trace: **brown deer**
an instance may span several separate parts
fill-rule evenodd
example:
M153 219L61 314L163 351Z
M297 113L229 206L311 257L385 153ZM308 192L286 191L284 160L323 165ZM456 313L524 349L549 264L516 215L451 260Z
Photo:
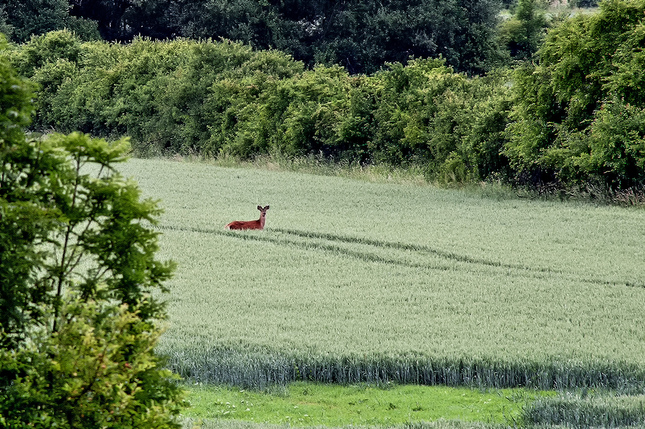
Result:
M264 229L265 224L266 220L266 213L269 208L269 204L263 208L258 205L257 208L260 212L260 217L258 220L250 221L235 221L231 222L225 226L225 229L232 230L245 230L249 229L260 230Z

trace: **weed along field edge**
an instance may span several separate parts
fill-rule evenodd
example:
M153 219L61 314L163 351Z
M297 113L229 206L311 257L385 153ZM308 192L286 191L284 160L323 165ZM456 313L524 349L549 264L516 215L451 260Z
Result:
M642 394L645 381L645 287L644 266L645 210L584 204L487 197L480 193L407 184L374 183L346 178L247 168L224 168L202 163L132 159L123 166L123 174L138 181L146 197L161 200L165 211L157 228L162 233L160 257L174 259L179 265L167 297L170 319L158 350L169 356L171 368L193 383L227 384L240 389L263 389L300 380L343 384L362 383L433 384L482 388L611 389L621 395ZM258 219L258 206L270 206L262 231L228 231L223 227L233 221Z

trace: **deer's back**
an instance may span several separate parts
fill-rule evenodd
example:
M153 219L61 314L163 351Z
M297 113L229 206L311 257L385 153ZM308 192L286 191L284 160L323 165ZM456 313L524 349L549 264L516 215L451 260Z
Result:
M238 230L251 229L262 229L262 226L259 221L234 221L225 226L226 229Z

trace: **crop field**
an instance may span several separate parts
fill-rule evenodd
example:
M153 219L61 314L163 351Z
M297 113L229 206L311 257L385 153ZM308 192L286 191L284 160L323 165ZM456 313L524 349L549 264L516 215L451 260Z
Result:
M243 168L224 168L202 163L133 159L123 166L123 173L138 181L145 197L161 200L165 211L157 228L162 234L160 257L174 259L179 265L168 296L169 321L159 351L170 356L170 367L190 380L257 388L297 380L328 382L379 382L545 388L608 387L626 392L642 390L645 380L645 210L512 198L488 198L479 193L405 184L373 183L345 178ZM258 219L257 205L270 205L264 231L224 231L229 221Z

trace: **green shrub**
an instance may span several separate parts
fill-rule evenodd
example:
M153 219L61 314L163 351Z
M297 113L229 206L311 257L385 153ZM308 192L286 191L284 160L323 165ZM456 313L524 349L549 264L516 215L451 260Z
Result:
M395 165L423 164L429 179L449 182L477 180L504 166L505 160L499 154L501 130L506 124L508 91L500 78L470 79L446 66L444 60L412 60L407 66L397 63L373 76L351 76L340 66L321 66L305 71L302 64L277 51L253 51L250 47L230 42L195 41L180 40L161 42L139 39L128 45L91 42L82 43L69 32L56 32L33 39L12 54L40 86L36 127L67 132L77 130L105 137L131 136L136 151L143 154L198 154L210 156L228 155L249 159L261 154L278 153L289 156L315 155L353 162L383 162Z
M161 332L159 328L153 328L128 309L127 305L107 305L82 299L69 297L60 312L62 322L53 335L40 330L31 336L32 343L28 346L12 351L0 348L0 364L2 375L11 379L10 385L3 385L0 395L0 425L6 427L125 428L180 428L173 418L180 411L178 388L173 382L170 371L157 369L162 363L153 351Z
M640 47L645 39L645 27L642 21L645 5L643 0L610 0L601 3L599 12L591 15L579 15L564 22L550 31L538 53L539 62L535 65L521 67L516 74L516 98L504 152L517 172L531 175L539 180L557 181L567 185L598 182L612 189L622 189L643 184L645 155L643 148L642 110L645 106L642 95L645 81L645 76L642 72L645 58Z
M72 62L77 62L81 53L81 41L75 34L68 30L58 30L37 36L32 36L29 42L25 44L22 48L15 64L14 64L19 74L29 77L33 76L37 69L49 63L62 59Z
M375 115L377 123L372 152L376 160L399 164L412 161L424 165L429 179L447 182L465 182L482 179L505 168L507 161L499 152L505 141L504 131L508 121L508 112L510 108L510 91L506 85L507 77L502 74L483 78L469 79L463 75L454 73L439 60L415 60L406 66L396 65L377 76L383 81L383 95Z

